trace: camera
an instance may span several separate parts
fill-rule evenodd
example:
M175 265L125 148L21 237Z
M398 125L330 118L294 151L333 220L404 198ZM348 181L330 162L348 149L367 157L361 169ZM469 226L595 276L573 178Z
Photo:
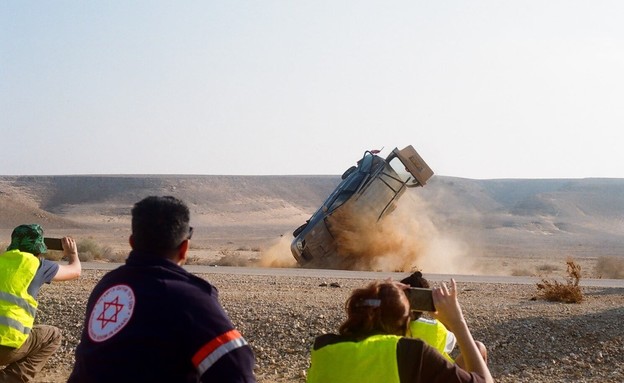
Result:
M58 238L44 237L44 243L49 250L63 250L61 238Z
M433 302L432 289L428 288L417 288L411 287L405 290L405 293L408 299L410 306L410 310L414 311L427 312L436 312L435 306Z

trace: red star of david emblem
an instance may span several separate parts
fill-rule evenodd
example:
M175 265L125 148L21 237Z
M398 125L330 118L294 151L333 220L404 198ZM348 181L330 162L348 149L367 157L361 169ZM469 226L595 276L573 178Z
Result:
M104 308L100 315L97 318L98 321L101 321L101 330L109 323L117 323L117 316L125 306L122 304L118 303L120 297L116 297L113 301L109 302L104 302Z

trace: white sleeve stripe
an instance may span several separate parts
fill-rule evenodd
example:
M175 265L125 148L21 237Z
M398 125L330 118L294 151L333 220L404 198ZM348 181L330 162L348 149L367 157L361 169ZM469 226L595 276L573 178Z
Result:
M234 339L220 346L212 352L198 364L199 377L204 374L213 364L217 362L219 358L236 349L248 345L244 338L240 337L241 338Z

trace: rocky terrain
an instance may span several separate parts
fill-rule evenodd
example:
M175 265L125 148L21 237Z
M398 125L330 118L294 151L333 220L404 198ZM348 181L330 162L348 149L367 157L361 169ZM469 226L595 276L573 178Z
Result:
M460 299L467 320L475 338L484 342L489 347L489 365L497 382L624 382L624 328L620 325L624 314L624 288L583 288L585 300L577 304L552 303L539 299L533 300L537 293L536 285L492 284L462 283L460 287ZM336 279L331 281L312 277L273 277L219 274L201 274L219 288L222 303L234 322L252 346L257 358L257 377L259 382L304 382L309 360L309 351L314 337L322 333L335 331L344 318L344 302L352 290L369 282L363 279ZM85 271L81 280L45 286L42 290L38 321L58 326L62 329L65 337L61 350L49 361L38 381L51 383L64 382L70 371L73 361L73 353L80 336L86 300L91 289L104 272L100 271ZM330 287L331 282L337 283L340 287Z
M431 251L414 259L414 266L427 273L444 272L461 274L558 276L565 274L565 258L572 257L582 265L584 278L606 277L595 266L602 256L623 259L624 243L624 180L470 180L436 176L424 189L410 190L411 205L401 207L394 216L409 218L396 227L412 229L404 237L418 237ZM150 194L174 194L189 203L195 230L191 251L194 261L225 265L232 260L243 259L243 265L257 265L256 260L273 251L275 243L281 244L281 254L294 266L288 247L291 231L306 220L338 182L338 176L276 177L178 176L53 176L45 177L0 177L0 245L6 246L12 227L25 222L40 222L49 236L72 235L78 240L91 239L111 247L113 252L127 253L131 204ZM624 288L583 287L585 300L577 304L554 303L531 299L538 293L535 284L462 283L460 300L475 337L489 346L491 370L498 382L624 382ZM368 280L342 279L327 281L314 277L252 276L209 273L200 275L219 287L222 303L253 348L257 358L257 374L259 382L304 382L313 336L334 331L344 318L343 304L352 289L364 285ZM80 281L48 285L41 290L38 322L60 326L65 336L63 346L47 365L38 382L65 382L72 366L74 349L79 339L87 297L103 271L85 270ZM319 286L324 283L336 282L340 287ZM429 229L423 237L421 229Z

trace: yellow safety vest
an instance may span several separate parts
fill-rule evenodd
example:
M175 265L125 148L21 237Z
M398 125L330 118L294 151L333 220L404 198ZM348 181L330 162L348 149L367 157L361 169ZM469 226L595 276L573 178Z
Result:
M36 300L29 294L27 290L35 275L40 265L39 259L32 254L15 250L10 250L0 255L0 345L17 348L21 346L28 337L33 326L38 304Z
M411 321L409 327L411 337L420 339L432 347L436 348L445 358L454 363L454 361L446 352L447 337L448 331L443 324L436 320L420 320Z
M352 382L357 383L367 382L400 383L396 352L397 344L401 337L393 335L375 335L358 342L345 341L325 346L311 352L311 364L307 376L307 383L348 383Z

